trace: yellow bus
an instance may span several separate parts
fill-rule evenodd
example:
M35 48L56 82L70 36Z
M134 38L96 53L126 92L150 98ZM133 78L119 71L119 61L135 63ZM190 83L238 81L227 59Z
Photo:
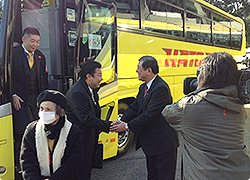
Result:
M136 71L138 59L145 55L151 55L157 59L160 69L159 75L170 85L172 95L175 102L183 96L183 78L190 76L196 76L196 71L205 57L213 52L226 51L234 56L239 61L245 53L245 48L246 44L244 23L241 19L228 14L217 8L201 0L133 0L118 0L114 2L88 1L84 1L78 6L82 6L79 20L76 44L77 50L77 64L90 60L95 60L101 62L103 66L103 87L99 90L101 104L105 104L109 95L115 96L115 100L118 99L118 104L113 100L115 109L118 109L118 118L122 115L133 101L137 94L138 88L141 83L138 79ZM118 134L118 154L123 154L129 147L133 139L133 134L130 132L123 132Z
M157 59L160 69L159 75L169 84L174 101L183 97L183 81L184 77L196 76L196 70L200 66L202 59L213 52L226 51L233 55L237 61L245 54L246 39L244 22L239 18L233 16L201 0L102 0L43 0L0 0L0 94L0 179L6 180L15 179L15 168L13 150L13 128L11 110L11 100L10 75L13 44L17 42L21 43L21 31L28 26L33 26L39 29L41 36L40 50L45 54L49 75L49 84L51 89L56 89L66 93L72 84L78 79L79 65L89 60L99 61L102 65L103 79L99 93L102 110L101 116L102 120L113 121L119 119L134 100L138 91L138 87L141 83L138 79L136 71L139 58L145 55L150 55ZM104 144L104 159L124 154L132 143L134 136L131 132L127 131L118 134L114 133L101 133L99 141Z

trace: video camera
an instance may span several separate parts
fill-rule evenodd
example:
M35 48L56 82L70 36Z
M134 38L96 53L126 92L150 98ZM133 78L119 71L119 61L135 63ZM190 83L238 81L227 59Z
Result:
M237 62L237 64L242 64L246 66L246 68L242 69L239 70L239 80L237 88L238 88L238 97L242 100L244 104L246 104L250 103L250 61L247 56L246 59L242 60L241 62ZM198 86L197 77L186 77L184 80L184 86L183 93L186 95L193 91L197 89ZM197 74L196 74L198 77L200 70L200 68L197 69Z

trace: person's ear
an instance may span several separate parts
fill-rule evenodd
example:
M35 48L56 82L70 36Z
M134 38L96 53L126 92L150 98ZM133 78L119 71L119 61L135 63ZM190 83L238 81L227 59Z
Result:
M150 67L147 69L147 73L150 74L152 73L152 69Z
M25 37L23 35L22 40L23 44L25 41Z
M87 74L86 77L86 79L90 80L92 76L89 74Z

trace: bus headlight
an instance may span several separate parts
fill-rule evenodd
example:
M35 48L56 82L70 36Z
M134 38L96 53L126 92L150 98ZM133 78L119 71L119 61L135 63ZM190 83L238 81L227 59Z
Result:
M2 174L6 172L6 168L2 166L0 166L0 174Z

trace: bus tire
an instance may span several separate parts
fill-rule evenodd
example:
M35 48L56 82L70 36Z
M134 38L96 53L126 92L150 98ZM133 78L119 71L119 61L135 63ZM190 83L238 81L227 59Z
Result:
M134 136L134 134L129 130L126 131L118 133L118 146L117 157L120 157L124 155L129 149L133 142ZM122 117L126 110L127 110L128 106L127 104L123 102L119 102L118 107L118 119Z

